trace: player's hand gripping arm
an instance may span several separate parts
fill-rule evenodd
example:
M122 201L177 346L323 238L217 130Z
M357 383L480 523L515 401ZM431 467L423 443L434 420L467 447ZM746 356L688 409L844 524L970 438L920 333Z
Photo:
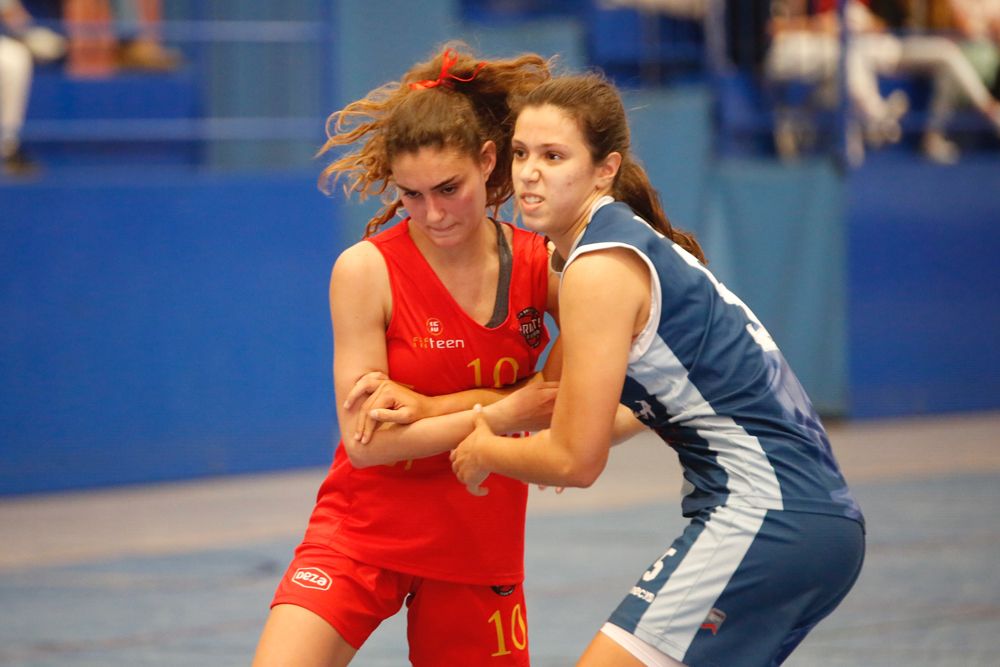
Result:
M531 378L503 388L479 388L437 396L425 396L407 386L394 382L381 372L366 373L354 386L345 400L344 409L350 409L356 401L362 403L352 437L366 445L382 423L411 424L421 419L444 415L471 409L476 404L491 405L535 379Z
M484 387L440 396L424 396L406 386L394 382L384 373L376 371L365 374L349 392L344 405L345 409L350 409L356 401L363 401L354 430L354 438L364 444L368 443L375 431L382 423L411 424L421 419L468 410L477 404L488 406L504 398L516 390L526 387L527 383L544 380L557 381L561 368L561 342L556 340L548 356L544 369L534 377L503 388ZM491 425L496 424L498 419L505 419L506 428L498 425L498 429L503 432L533 430L548 427L551 412L523 411L527 398L523 395L496 408L487 408L484 415ZM558 323L559 275L550 269L547 273L547 295L546 312ZM540 414L544 417L544 422L537 421ZM551 256L553 249L550 243L548 250Z
M391 310L391 290L385 265L378 250L368 242L362 242L345 251L335 264L330 283L330 305L334 334L334 375L339 424L356 424L364 407L352 391L360 380L371 374L387 374L387 358L385 332ZM471 410L466 410L420 420L409 425L385 424L367 444L355 439L350 431L343 433L342 443L353 465L360 467L394 463L401 460L422 458L450 450L473 430L474 416ZM527 382L522 389L525 393L488 413L490 426L501 433L548 421L554 401L556 383ZM504 393L488 390L484 393L469 393L458 398L444 398L440 405L470 407L478 397L487 396L498 400ZM371 286L370 290L357 290L359 284Z
M477 422L476 431L452 452L453 469L463 482L474 489L491 471L537 484L587 487L595 481L604 468L611 443L636 433L640 425L619 404L632 338L646 321L650 290L648 269L635 254L622 248L586 253L568 268L563 280L560 305L564 358L560 386L550 429L525 439L514 441L495 436L486 421Z

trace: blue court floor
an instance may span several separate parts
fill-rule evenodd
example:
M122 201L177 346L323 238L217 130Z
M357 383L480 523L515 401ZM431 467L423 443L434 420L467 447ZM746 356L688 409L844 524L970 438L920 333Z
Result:
M0 665L21 667L148 666L177 667L248 665L276 583L302 531L322 470L0 500ZM1000 413L832 426L833 445L869 521L866 567L852 593L785 664L794 667L988 666L1000 661ZM533 663L537 667L571 666L598 627L632 583L685 525L678 510L679 472L671 451L649 439L640 438L616 448L603 479L588 490L532 491L527 532L527 589ZM353 664L392 667L408 664L400 617L385 622Z

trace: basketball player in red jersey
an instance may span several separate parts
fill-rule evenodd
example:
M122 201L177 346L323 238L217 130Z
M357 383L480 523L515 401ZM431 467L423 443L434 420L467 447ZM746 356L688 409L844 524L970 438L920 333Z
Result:
M410 661L417 666L529 665L527 622L522 586L526 485L506 478L491 477L488 494L473 497L452 474L447 452L473 430L472 404L485 403L495 429L509 433L534 427L540 417L521 406L543 411L552 403L553 386L530 379L548 338L542 319L556 286L550 277L543 238L488 217L511 194L509 99L549 78L545 60L535 55L485 62L449 48L334 115L326 150L360 141L360 147L328 165L321 179L326 185L348 175L352 192L395 194L369 223L365 240L345 250L334 265L330 286L330 303L335 342L334 379L340 425L355 425L362 401L346 401L355 382L379 372L431 399L435 416L407 425L387 425L369 442L358 441L347 426L301 544L277 589L253 665L346 665L381 621L407 606ZM497 400L516 382L531 400ZM377 230L404 207L409 216L381 233Z

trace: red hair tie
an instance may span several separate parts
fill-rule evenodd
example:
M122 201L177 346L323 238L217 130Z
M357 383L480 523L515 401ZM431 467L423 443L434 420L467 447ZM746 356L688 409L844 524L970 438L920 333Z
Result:
M480 70L486 66L485 62L479 62L472 74L465 78L455 75L449 71L458 61L458 55L450 48L445 50L440 74L436 80L425 80L409 83L410 89L424 89L437 87L443 85L452 85L451 81L469 82L475 79Z

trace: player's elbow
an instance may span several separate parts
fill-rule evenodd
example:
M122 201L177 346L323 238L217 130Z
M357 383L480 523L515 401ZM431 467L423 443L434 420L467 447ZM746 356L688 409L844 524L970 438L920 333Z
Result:
M572 471L567 477L564 486L576 488L588 488L594 484L601 474L602 469L593 467L589 467Z
M563 486L579 488L587 488L593 485L602 473L606 464L607 456L599 457L586 457L570 459L566 462L561 475Z
M342 441L341 445L344 449L348 459L353 467L357 469L361 469L373 466L378 464L370 449L356 440L351 438Z

